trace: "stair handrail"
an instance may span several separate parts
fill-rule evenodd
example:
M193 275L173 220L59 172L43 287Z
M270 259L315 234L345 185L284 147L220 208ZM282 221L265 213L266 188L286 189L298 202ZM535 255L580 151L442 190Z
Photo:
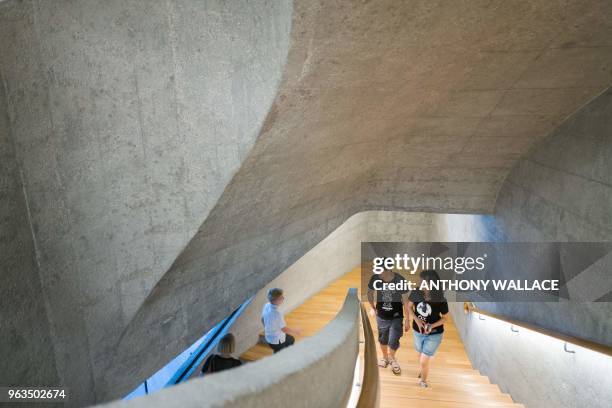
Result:
M364 305L361 302L360 308L364 341L364 371L359 398L357 402L357 408L378 408L380 399L380 391L379 372L377 363L376 344L374 337L372 328Z
M511 326L520 327L557 339L565 343L564 347L565 351L570 352L567 348L567 344L570 344L609 356L612 356L612 347L604 344L598 343L594 341L576 337L564 334L532 324L517 320L488 311L478 307L472 302L464 302L464 313L476 313L509 323Z

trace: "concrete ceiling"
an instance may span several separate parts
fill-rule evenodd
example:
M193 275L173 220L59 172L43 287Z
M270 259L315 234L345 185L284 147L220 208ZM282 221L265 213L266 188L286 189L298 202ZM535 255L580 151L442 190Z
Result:
M290 35L290 1L203 2L192 0L152 1L146 9L136 0L101 3L58 1L3 2L0 30L3 59L0 64L16 153L22 170L60 377L78 392L80 401L106 400L124 395L324 238L352 214L364 210L392 209L409 211L492 213L502 181L519 157L573 112L612 83L612 4L605 0L474 0L294 1Z
M492 213L499 187L516 160L573 112L612 83L612 35L610 3L594 1L351 1L301 1L294 2L292 41L281 87L255 146L190 244L160 281L129 326L113 365L118 367L134 353L134 347L148 348L152 343L141 344L146 332L171 316L180 321L169 335L193 340L197 334L287 267L356 211L378 209L417 211Z

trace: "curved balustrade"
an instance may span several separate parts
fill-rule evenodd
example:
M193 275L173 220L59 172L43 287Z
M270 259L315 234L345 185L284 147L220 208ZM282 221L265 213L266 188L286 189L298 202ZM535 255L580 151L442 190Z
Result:
M376 344L372 328L365 309L363 305L360 305L365 347L364 352L364 372L360 396L357 404L357 408L376 408L379 406L380 394L379 371L377 363Z
M354 374L355 362L359 352L358 343L360 304L356 289L350 289L342 308L335 318L316 335L299 342L293 346L265 359L230 370L200 378L194 379L151 395L127 401L118 401L102 405L107 408L142 407L186 408L217 407L269 407L290 405L294 407L338 407L345 406L351 391Z

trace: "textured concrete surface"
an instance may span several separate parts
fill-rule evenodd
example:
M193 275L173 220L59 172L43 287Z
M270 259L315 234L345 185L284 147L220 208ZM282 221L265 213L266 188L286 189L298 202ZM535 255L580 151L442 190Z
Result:
M520 328L518 333L511 331L510 325L493 319L479 320L477 315L464 315L461 303L451 303L450 308L455 323L458 327L472 364L501 388L505 392L510 393L514 400L529 408L553 407L568 408L590 407L588 408L606 408L612 406L612 366L610 357L569 344L568 349L576 353L566 353L562 342Z
M322 330L316 335L301 341L292 347L267 358L227 371L192 380L180 385L166 389L147 397L107 404L103 407L178 407L182 408L219 407L255 408L266 407L281 407L289 405L293 407L339 407L346 406L353 383L355 366L359 350L358 344L359 334L360 305L356 292L348 295L344 305L335 318Z
M463 314L463 303L451 304L454 321L460 331L473 364L518 401L529 407L608 407L612 402L610 394L610 359L594 352L570 345L576 354L564 353L562 342L526 331L512 332L509 325L489 319L483 321ZM351 269L360 262L359 250L361 241L418 241L455 240L498 241L507 239L500 233L497 216L459 215L441 215L422 213L388 212L363 212L353 216L280 275L269 286L282 286L288 289L288 310L300 303L317 287ZM547 304L483 304L479 305L506 315L560 332L609 344L611 340L612 315L609 304L579 303ZM235 324L231 331L237 335L239 352L253 345L261 328L257 321L265 295L265 288L257 295L252 304ZM500 213L499 217L510 217L509 213ZM523 240L540 240L528 237ZM521 212L521 206L513 210Z
M494 216L462 215L434 215L434 234L443 240L498 241L612 241L612 137L612 91L608 90L571 117L520 161L507 178L500 192ZM543 342L528 336L526 341L508 339L506 334L492 327L480 327L479 321L462 318L460 308L456 307L454 315L459 318L456 323L462 332L470 357L476 366L520 402L529 407L549 406L576 407L582 406L605 407L611 404L609 359L583 350L574 355L563 353L562 345L556 344L554 354L540 352ZM511 303L485 304L481 306L494 312L559 332L612 346L612 303L608 302ZM610 293L612 280L608 277L594 281L601 293ZM544 367L555 367L545 372ZM565 276L570 283L573 277Z
M492 319L481 321L475 317L467 318L463 313L462 304L453 304L451 310L473 365L512 396L514 400L530 408L549 406L568 407L608 407L612 402L610 391L611 362L609 357L577 347L569 346L570 350L575 350L576 354L564 353L562 342L553 340L522 330L517 334L512 332L509 325L498 323ZM553 331L591 340L604 344L612 345L612 303L570 302L562 300L558 303L480 303L480 307L501 315L549 329ZM455 231L465 232L442 236L439 239L477 240L490 240L496 232L488 228L491 224L483 225L482 217L477 216L447 215L443 225ZM609 268L607 268L608 277L597 279L594 283L600 287L610 285ZM528 235L512 236L513 241L535 241L540 239Z
M372 209L473 213L491 213L504 176L528 148L611 82L610 2L600 1L408 1L347 2L343 1L164 1L122 1L10 0L0 4L0 68L7 88L6 99L16 156L22 168L40 262L43 293L47 301L60 380L76 389L75 405L122 396L303 255L354 213Z
M50 338L50 331L39 274L22 181L20 169L15 157L12 141L9 135L9 129L2 77L0 76L0 276L2 280L0 287L0 333L0 359L2 366L0 373L0 384L7 386L12 385L44 385L57 384L58 379L55 364L55 355Z
M291 46L280 91L255 146L192 241L153 290L123 334L109 378L121 378L122 366L136 366L138 355L148 349L167 359L176 348L163 339L185 339L188 343L288 267L354 213L370 209L425 210L443 212L492 212L501 182L518 157L569 114L610 84L609 46L583 60L568 51L572 73L564 71L562 80L539 84L551 75L556 58L541 60L550 53L585 48L605 40L607 27L598 2L525 2L518 5L505 2L386 2L295 2ZM148 330L169 321L171 335L151 338ZM133 375L142 378L157 367L140 365ZM593 73L593 83L580 84L584 70ZM568 37L568 20L574 25ZM530 82L520 83L524 73Z
M577 354L564 353L562 343L527 331L517 334L511 331L509 325L489 319L483 321L464 315L462 303L450 304L455 323L459 328L473 364L519 401L530 407L554 406L563 407L577 407L581 406L606 407L610 405L610 359L582 348L570 346ZM496 216L446 215L398 212L363 212L353 216L280 275L269 286L281 286L287 288L288 298L285 306L290 310L327 282L351 269L360 262L360 241L425 241L453 239L499 241L501 236L491 226ZM598 336L609 341L610 319L609 306L592 304L538 305L532 303L521 309L530 313L515 314L510 310L509 316L550 327L557 331L568 332L581 337ZM231 329L237 338L239 353L253 345L261 328L258 318L265 295L265 288L256 297L251 305Z
M494 216L462 215L434 215L435 233L441 240L458 241L462 240L473 241L608 241L612 240L612 133L612 90L608 90L571 117L520 161L507 178L499 194ZM543 303L536 308L529 304L510 304L502 303L486 306L496 312L567 334L612 345L612 303L606 302L564 303ZM603 299L612 291L612 279L596 279ZM574 276L563 276L570 283Z
M288 1L150 1L143 7L143 1L52 1L10 1L0 4L0 70L3 74L13 142L23 172L40 259L42 282L49 307L61 382L76 391L72 402L80 406L108 396L103 377L117 343L137 309L199 227L252 146L276 94L288 47L291 7ZM171 355L183 345L165 338ZM123 375L136 383L141 379L124 366ZM42 303L42 296L32 296L29 301ZM151 351L139 356L146 359Z

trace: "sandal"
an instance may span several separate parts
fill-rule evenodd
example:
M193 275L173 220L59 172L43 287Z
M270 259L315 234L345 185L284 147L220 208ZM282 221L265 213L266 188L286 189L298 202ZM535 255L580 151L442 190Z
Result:
M402 374L401 373L401 368L397 361L394 359L392 360L390 360L390 366L391 364L393 374L398 375Z
M389 362L387 359L383 358L381 358L378 363L378 366L382 368L386 368L388 366Z

